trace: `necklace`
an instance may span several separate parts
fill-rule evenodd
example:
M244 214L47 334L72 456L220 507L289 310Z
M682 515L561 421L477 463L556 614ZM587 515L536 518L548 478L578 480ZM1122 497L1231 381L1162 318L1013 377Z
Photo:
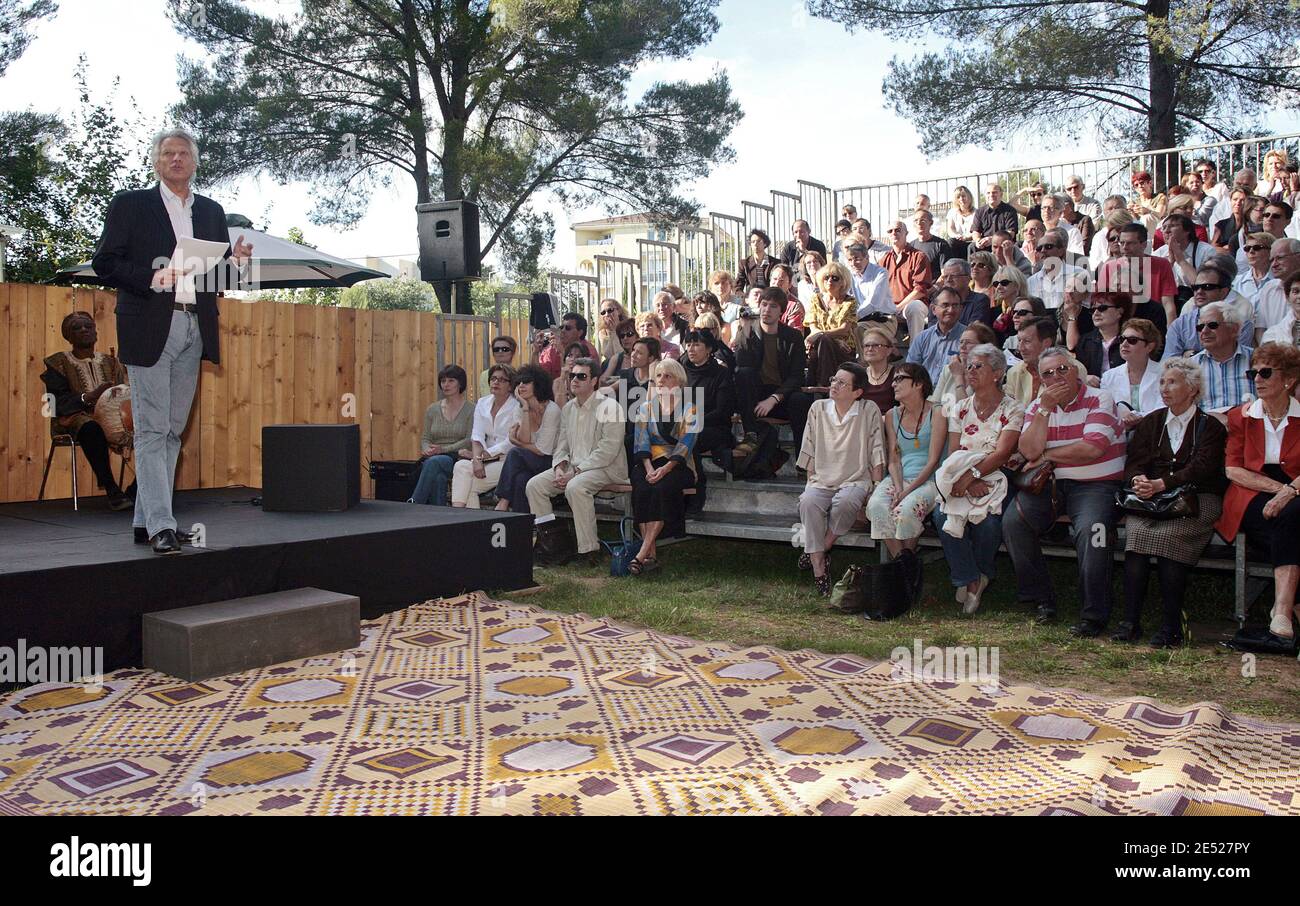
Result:
M989 407L985 413L981 414L981 405L978 399L974 399L974 405L975 413L978 420L982 422L987 420L1000 405L1001 399L996 400L990 409Z
M907 416L905 407L899 406L900 411L898 422L898 429L902 439L913 441L913 449L920 449L920 441L921 427L924 416L925 407L923 402L921 413L918 417L914 435L908 435L905 428L905 420Z
M877 379L869 363L867 369L869 382L873 385L880 385L885 383L888 379L893 370L892 366L887 366L883 374Z
M1261 401L1263 411L1268 418L1275 426L1289 415L1289 404L1287 404L1287 408L1278 416L1274 416L1269 410L1267 402Z

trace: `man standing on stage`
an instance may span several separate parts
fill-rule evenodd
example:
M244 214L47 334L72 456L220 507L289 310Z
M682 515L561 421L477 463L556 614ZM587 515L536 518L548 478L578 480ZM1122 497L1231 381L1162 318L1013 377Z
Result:
M240 273L227 262L207 273L190 273L173 257L179 240L191 238L226 243L225 255L240 269L249 261L253 247L241 239L231 251L224 211L214 200L194 194L191 185L198 163L198 147L192 135L178 128L155 135L149 154L160 184L149 189L122 192L113 197L92 264L95 273L118 290L116 314L120 359L126 366L132 390L137 486L134 520L136 542L148 542L159 555L181 552L172 506L173 481L182 438L195 393L202 358L219 363L217 289L237 287Z

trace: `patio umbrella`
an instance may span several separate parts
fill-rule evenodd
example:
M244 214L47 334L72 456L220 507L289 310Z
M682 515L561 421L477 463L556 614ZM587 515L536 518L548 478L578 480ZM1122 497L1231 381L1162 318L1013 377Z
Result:
M256 285L239 287L247 290L311 287L348 287L364 280L391 276L385 273L251 228L231 226L229 230L232 246L241 237L253 246L254 274L258 279ZM70 284L105 285L87 262L60 270L50 282L63 285Z

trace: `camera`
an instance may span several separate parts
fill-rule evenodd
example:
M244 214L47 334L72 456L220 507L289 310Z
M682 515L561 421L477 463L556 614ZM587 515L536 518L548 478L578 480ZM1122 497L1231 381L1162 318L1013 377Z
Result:
M739 317L745 320L751 320L759 317L758 313L755 312L748 308L742 308Z

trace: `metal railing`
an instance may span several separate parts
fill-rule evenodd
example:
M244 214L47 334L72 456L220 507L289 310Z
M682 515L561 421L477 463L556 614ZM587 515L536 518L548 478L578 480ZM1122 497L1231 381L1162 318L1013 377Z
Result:
M1016 193L1040 181L1049 191L1061 192L1069 176L1078 175L1084 180L1086 193L1100 201L1110 194L1132 197L1131 175L1141 169L1152 173L1158 191L1178 182L1198 158L1214 162L1221 181L1230 186L1238 169L1253 168L1261 179L1264 156L1274 148L1286 150L1293 161L1300 155L1300 132L1065 161L837 189L799 179L796 193L771 190L771 204L742 200L742 216L711 212L707 219L677 227L678 243L638 239L639 259L595 255L597 276L551 274L551 290L561 310L581 311L591 324L601 297L617 298L631 311L644 309L663 284L676 283L689 295L708 288L708 276L717 269L735 273L748 252L747 232L757 226L772 236L771 254L777 255L790 236L794 219L807 220L813 236L830 246L834 239L834 224L843 205L852 203L880 236L894 220L908 220L918 194L928 194L935 217L934 233L946 235L945 215L957 186L966 186L979 207L989 186L996 181L1003 187L1006 200L1017 200Z

